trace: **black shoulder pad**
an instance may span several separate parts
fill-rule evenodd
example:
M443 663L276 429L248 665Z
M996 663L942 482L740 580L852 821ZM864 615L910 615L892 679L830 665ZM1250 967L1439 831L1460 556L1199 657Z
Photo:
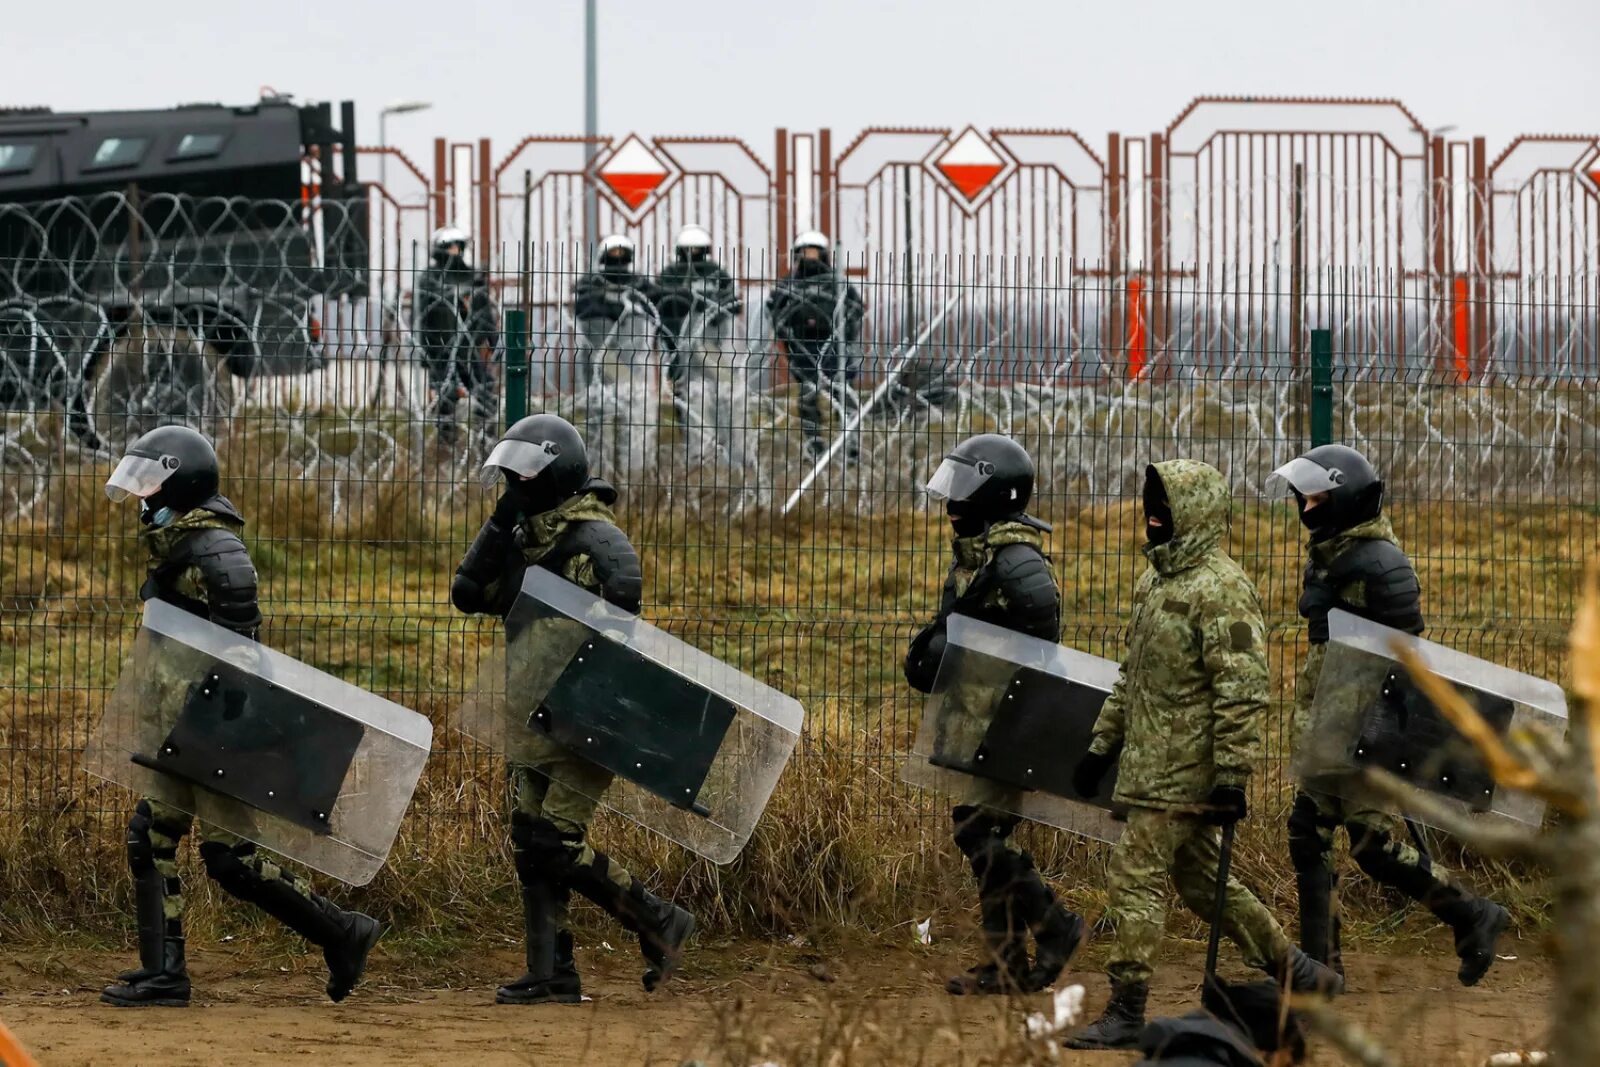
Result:
M1420 584L1414 569L1404 552L1392 542L1377 539L1359 542L1335 560L1329 569L1329 582L1336 591L1356 581L1362 582L1365 590L1365 605L1347 609L1383 625L1409 633L1420 634L1425 627L1420 605Z
M1006 601L1006 617L1003 624L1011 629L1050 641L1058 641L1060 637L1060 592L1045 556L1032 546L1020 543L1002 546L994 553L992 564L996 585Z
M609 603L631 613L638 613L642 605L642 567L638 555L624 532L613 524L602 521L573 522L565 533L559 554L565 558L586 554L590 559L600 588L594 592Z
M257 574L244 543L235 533L222 529L209 528L196 531L181 542L174 555L188 564L199 568L205 584L210 621L253 638L262 621L258 603L258 583Z

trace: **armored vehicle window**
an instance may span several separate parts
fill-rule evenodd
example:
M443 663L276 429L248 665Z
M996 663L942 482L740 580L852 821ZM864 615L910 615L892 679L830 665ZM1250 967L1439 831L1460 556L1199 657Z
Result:
M84 169L101 169L130 166L138 163L143 156L149 144L149 137L108 137L101 141L90 162Z
M7 175L25 173L32 169L38 154L37 144L19 143L0 143L0 174Z
M172 160L198 159L217 155L226 141L227 134L212 132L185 133L180 139L169 157Z

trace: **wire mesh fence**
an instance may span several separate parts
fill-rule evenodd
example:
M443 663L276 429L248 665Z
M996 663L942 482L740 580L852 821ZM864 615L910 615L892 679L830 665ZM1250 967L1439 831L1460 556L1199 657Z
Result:
M100 487L124 445L155 424L184 421L214 438L260 574L267 643L434 718L437 750L412 818L411 838L441 844L484 837L502 786L491 759L452 732L454 711L497 628L451 609L449 578L491 503L476 473L508 419L555 410L585 433L594 470L619 488L621 522L644 556L646 617L800 700L809 711L803 753L841 758L878 804L941 813L945 802L901 787L895 763L909 748L922 702L899 677L905 644L934 611L948 558L948 524L921 488L943 454L966 434L994 430L1018 437L1038 462L1034 512L1055 525L1046 545L1063 591L1064 644L1117 658L1142 558L1138 490L1147 462L1184 456L1216 464L1235 490L1231 548L1259 587L1272 624L1275 708L1265 734L1269 766L1286 761L1286 710L1303 641L1296 612L1304 539L1292 508L1263 497L1266 473L1312 443L1319 425L1368 454L1388 478L1390 509L1421 574L1431 636L1468 652L1553 677L1582 562L1600 543L1600 289L1593 274L1508 279L1467 310L1494 328L1463 376L1452 307L1429 281L1372 268L1194 272L1136 288L1103 263L899 257L800 261L721 248L702 261L644 248L627 270L573 246L501 246L491 273L410 248L375 277L349 266L369 251L330 220L315 241L296 205L167 204L170 226L113 224L131 205L113 197L0 264L0 476L1 807L11 817L72 813L117 834L127 802L85 776L78 756L132 640L145 564L134 513L109 506ZM1327 331L1332 362L1325 388L1314 388L1313 331ZM11 212L0 225L25 229L39 213Z

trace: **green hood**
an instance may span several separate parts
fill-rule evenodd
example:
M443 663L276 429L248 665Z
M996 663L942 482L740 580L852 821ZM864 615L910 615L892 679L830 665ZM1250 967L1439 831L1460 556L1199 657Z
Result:
M1339 533L1323 542L1310 542L1309 553L1313 561L1326 566L1343 554L1355 541L1370 540L1380 540L1398 544L1389 516L1382 514Z
M1143 549L1151 565L1162 575L1172 575L1193 567L1220 545L1228 531L1230 500L1226 481L1220 471L1206 463L1182 459L1157 463L1146 470L1154 472L1164 487L1172 515L1174 532L1171 540L1163 544L1144 544Z

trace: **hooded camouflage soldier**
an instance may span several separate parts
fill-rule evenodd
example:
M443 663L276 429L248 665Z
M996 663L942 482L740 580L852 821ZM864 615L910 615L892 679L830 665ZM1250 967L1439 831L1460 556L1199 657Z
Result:
M219 494L219 468L213 446L195 430L176 425L155 428L135 441L106 484L112 501L140 498L141 540L150 553L148 575L139 592L142 600L159 599L254 640L261 622L255 570L240 535L246 523L232 503ZM127 831L127 853L133 880L141 965L105 988L100 999L115 1006L186 1006L190 999L182 921L185 908L176 860L178 846L193 827L194 818L182 809L148 798L139 801ZM344 999L361 978L369 952L383 931L372 917L336 907L248 840L202 823L199 850L207 875L233 897L254 904L323 950L330 974L325 992L334 1002Z
M590 845L586 835L600 797L613 779L611 773L538 734L528 734L518 751L527 761L509 766L513 803L510 831L515 867L522 892L528 973L497 990L498 1003L579 1003L582 991L566 917L571 894L576 889L637 935L648 964L643 983L648 991L671 975L696 924L692 914L651 894L624 867ZM618 495L610 484L590 475L584 442L574 427L554 414L537 414L514 423L483 465L487 484L504 477L505 491L460 563L452 587L452 600L459 611L506 616L515 604L526 567L540 566L629 612L637 614L642 600L642 571L638 556L610 510ZM538 620L548 633L508 633L508 638L531 648L564 639L564 620Z
M1299 610L1307 621L1310 646L1298 680L1293 742L1297 746L1306 733L1329 639L1328 613L1336 608L1406 633L1423 633L1419 581L1382 510L1384 484L1364 455L1344 445L1324 445L1274 471L1267 489L1293 493L1303 523L1311 533ZM1403 821L1391 813L1353 804L1326 793L1303 789L1298 793L1288 823L1290 855L1296 872L1303 949L1343 973L1340 946L1340 919L1332 854L1335 832L1342 825L1349 839L1352 858L1367 876L1420 902L1453 931L1461 984L1476 985L1495 960L1495 943L1510 921L1505 908L1470 893L1408 840Z
M1114 801L1128 809L1126 828L1109 861L1108 910L1117 930L1107 967L1113 996L1102 1017L1076 1037L1074 1048L1133 1048L1143 1024L1149 980L1164 931L1169 877L1190 910L1209 919L1214 900L1220 855L1219 828L1246 816L1246 787L1259 751L1259 730L1270 692L1262 609L1254 585L1223 546L1229 523L1229 491L1221 473L1205 463L1179 459L1147 467L1144 489L1148 566L1136 585L1128 645L1120 675L1097 720L1091 746L1075 775L1075 788L1089 797L1114 763L1119 771ZM1229 878L1222 927L1250 965L1282 978L1296 991L1337 990L1339 978L1292 946L1267 908L1243 885Z
M1048 641L1060 640L1060 593L1041 545L1050 525L1025 513L1034 482L1034 463L1020 444L998 434L982 434L965 440L948 455L928 485L929 494L947 499L947 512L954 531L954 555L942 593L938 616L913 639L904 667L908 682L921 692L932 692L945 647L947 619L957 613ZM966 802L952 809L953 839L970 864L979 889L981 924L989 959L945 983L954 995L1042 990L1055 981L1082 939L1084 921L1057 901L1028 854L1009 839L1018 822L1019 791L977 778ZM1035 961L1030 965L1027 938L1031 932L1036 946Z

